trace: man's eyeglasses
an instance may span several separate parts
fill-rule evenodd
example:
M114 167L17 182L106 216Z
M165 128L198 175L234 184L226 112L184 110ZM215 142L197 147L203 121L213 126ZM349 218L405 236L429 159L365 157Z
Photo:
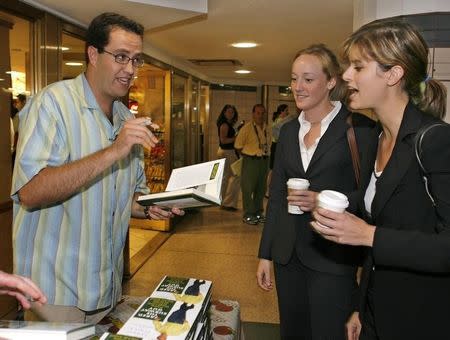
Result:
M140 57L131 58L125 54L121 53L117 54L115 54L103 49L101 52L98 53L106 53L114 57L115 62L124 65L128 64L131 60L132 66L138 68L138 67L142 67L144 64L144 60Z

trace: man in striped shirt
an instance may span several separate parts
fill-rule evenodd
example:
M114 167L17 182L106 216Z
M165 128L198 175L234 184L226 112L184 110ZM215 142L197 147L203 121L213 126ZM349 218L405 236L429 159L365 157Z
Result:
M32 278L48 297L48 304L44 306L35 305L25 316L30 320L77 322L97 322L120 300L123 263L122 255L130 217L162 219L185 213L177 208L167 212L157 207L143 208L135 201L139 195L148 193L143 166L143 147L150 148L158 142L147 127L145 118L135 118L126 107L117 99L126 95L138 68L143 65L142 52L143 26L129 19L113 13L104 13L94 19L88 29L86 39L88 62L87 71L76 78L52 84L36 95L20 114L20 133L11 195L14 201L13 241L14 247L14 273Z

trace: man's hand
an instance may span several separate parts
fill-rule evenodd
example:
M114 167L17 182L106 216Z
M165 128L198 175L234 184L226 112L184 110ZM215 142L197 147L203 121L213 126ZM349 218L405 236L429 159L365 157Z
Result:
M177 208L172 208L171 210L167 210L163 209L162 208L155 205L151 206L150 205L148 211L151 218L155 220L161 220L171 218L175 216L175 215L182 216L185 214L184 210Z
M147 117L142 117L140 118L130 119L125 122L122 127L116 139L111 147L116 153L119 159L123 158L130 153L131 149L135 144L139 144L143 146L148 149L155 146L158 142L158 140L150 130L147 125L153 128L158 128L158 125L151 123L151 120Z
M29 279L25 277L13 274L10 274L0 271L0 294L3 294L13 296L18 300L25 309L29 309L31 306L30 301L32 301L39 304L43 304L47 303L47 298L42 291L38 288L36 284Z

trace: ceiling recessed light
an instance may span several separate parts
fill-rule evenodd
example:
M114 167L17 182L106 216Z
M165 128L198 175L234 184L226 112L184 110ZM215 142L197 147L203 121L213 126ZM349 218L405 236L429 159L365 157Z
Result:
M257 44L253 42L242 42L238 43L233 43L232 46L238 48L252 48L257 46Z
M79 62L66 62L65 65L70 66L83 66L83 63Z
M251 71L242 69L243 70L238 70L234 71L235 73L242 74L247 74L251 73Z

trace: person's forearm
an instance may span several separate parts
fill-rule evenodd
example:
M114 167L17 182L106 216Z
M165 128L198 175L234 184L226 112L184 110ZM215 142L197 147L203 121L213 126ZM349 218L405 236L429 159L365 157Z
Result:
M109 147L76 161L57 167L48 167L42 170L35 176L24 186L19 191L19 198L22 204L30 208L33 208L47 205L64 200L76 193L84 186L92 181L104 171L110 167L117 161L117 157L111 147Z
M133 198L131 210L131 217L135 218L139 218L143 219L147 218L145 215L144 211L144 207L137 203L137 198L142 194L140 193L135 193Z

